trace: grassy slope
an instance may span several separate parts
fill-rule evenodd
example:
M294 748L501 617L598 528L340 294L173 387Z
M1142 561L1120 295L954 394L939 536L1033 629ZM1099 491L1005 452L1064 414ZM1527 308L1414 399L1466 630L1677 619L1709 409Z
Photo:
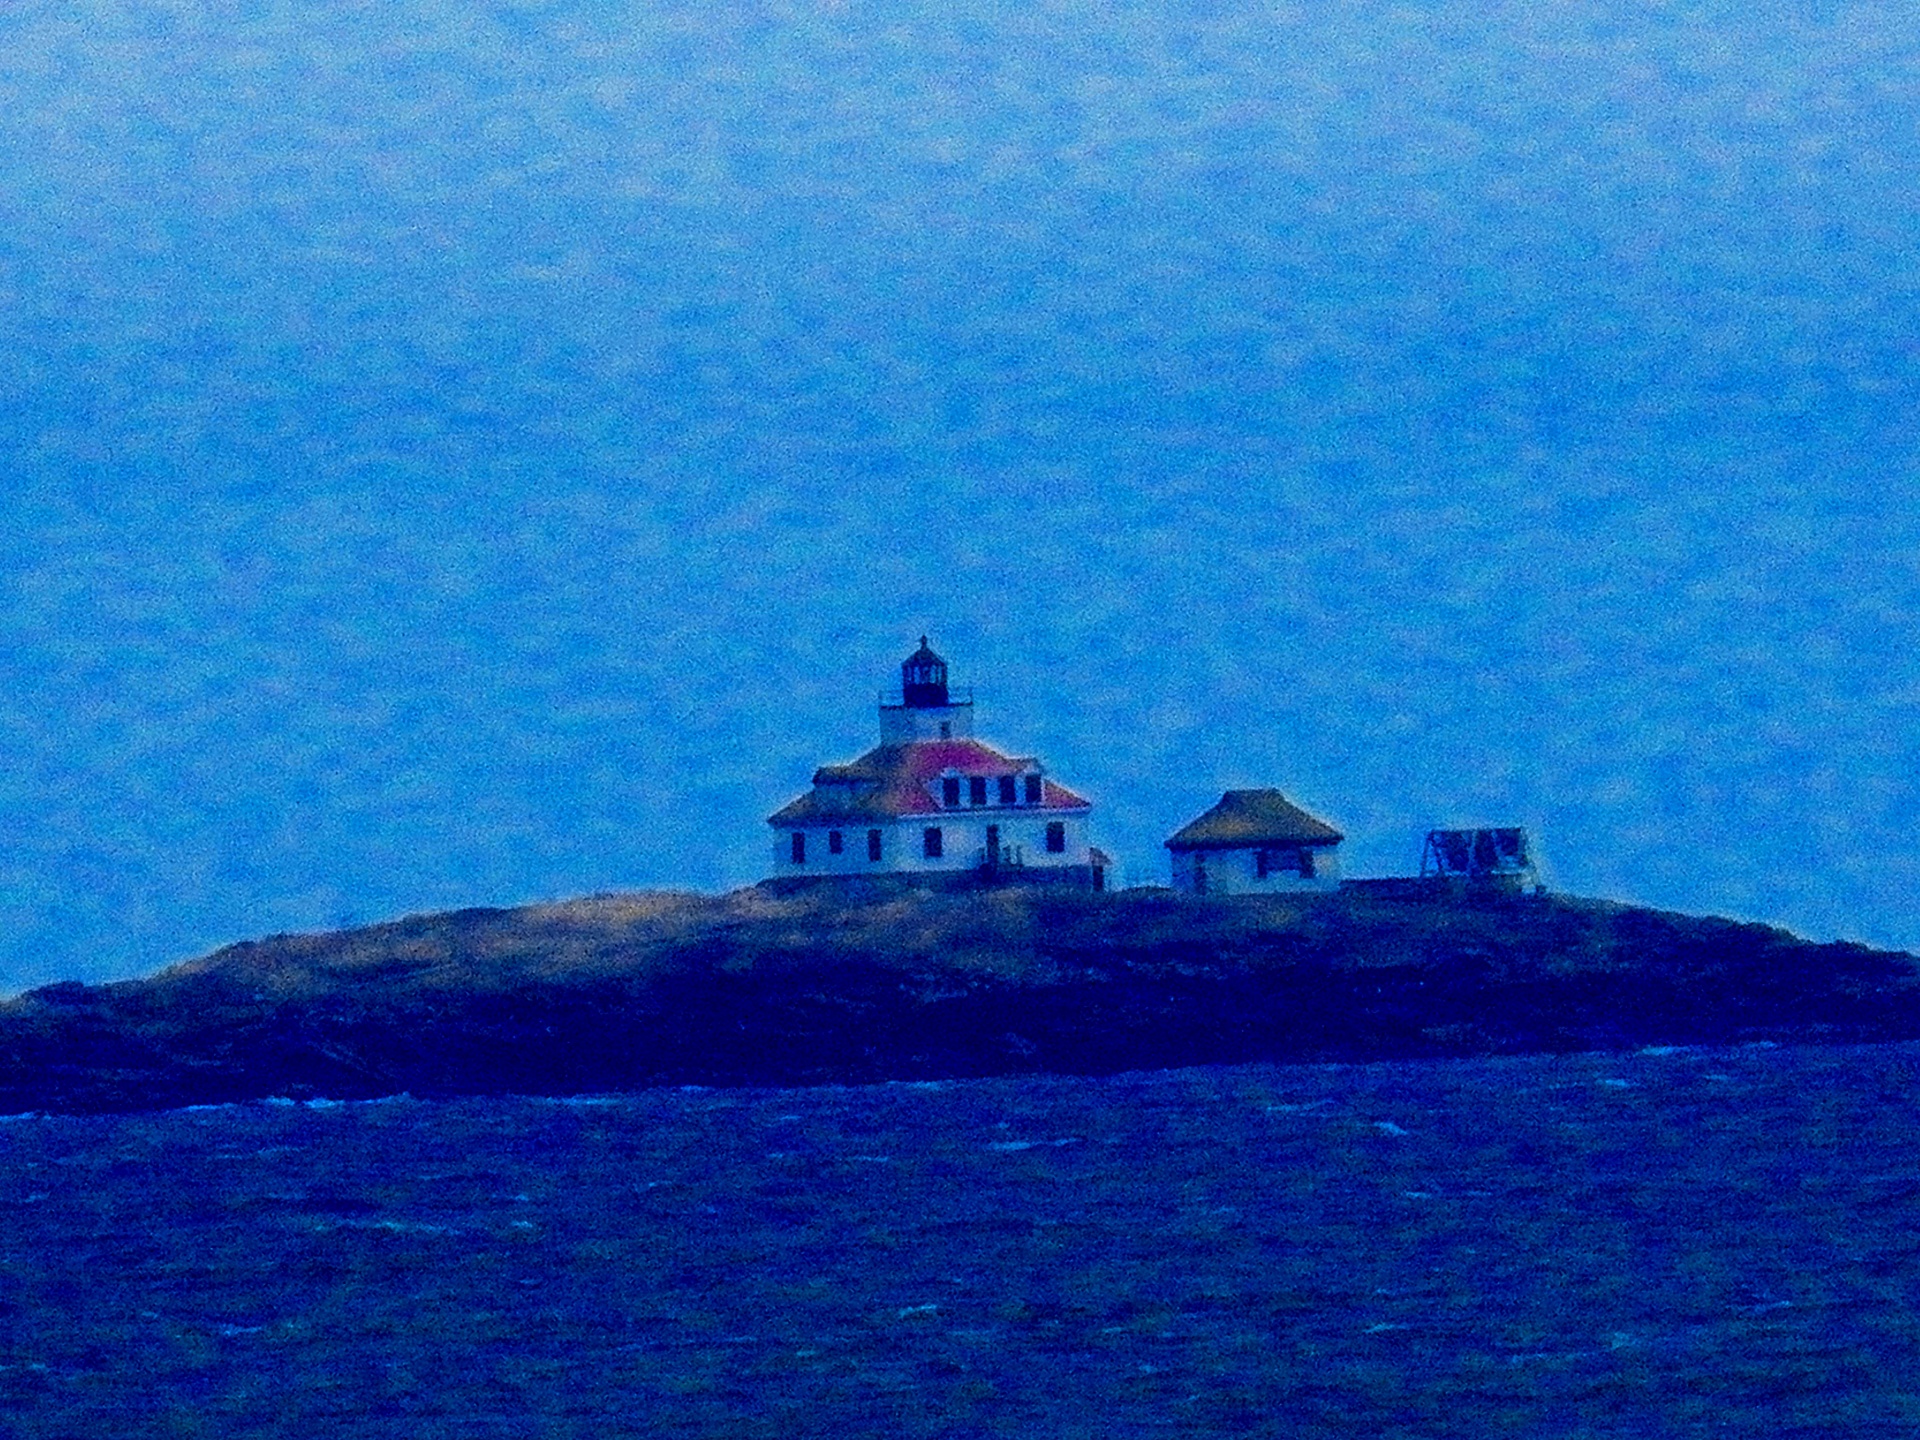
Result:
M943 1076L1039 1069L1090 1071L1246 1059L1370 1058L1752 1039L1920 1038L1920 961L1850 945L1811 945L1779 930L1566 899L1473 903L1384 888L1299 899L1198 899L1145 890L1111 895L1016 889L958 894L879 889L861 896L762 886L717 897L664 893L611 896L514 910L451 912L334 934L278 937L231 947L143 980L102 987L53 986L0 1006L0 1110L129 1108L280 1095L516 1090L560 1093L662 1083L783 1083Z

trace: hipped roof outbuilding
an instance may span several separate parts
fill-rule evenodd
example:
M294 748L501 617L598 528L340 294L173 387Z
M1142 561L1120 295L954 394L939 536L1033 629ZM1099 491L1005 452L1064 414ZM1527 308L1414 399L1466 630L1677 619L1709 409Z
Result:
M1336 844L1344 839L1342 833L1293 804L1277 789L1229 790L1215 806L1180 829L1164 843L1174 851L1272 846L1320 846Z

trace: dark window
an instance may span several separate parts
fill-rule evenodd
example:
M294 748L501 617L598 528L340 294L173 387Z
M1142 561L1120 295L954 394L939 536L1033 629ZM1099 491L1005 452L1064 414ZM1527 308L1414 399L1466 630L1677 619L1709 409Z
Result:
M806 859L806 838L804 832L792 832L791 837L791 861L796 864L804 864Z
M939 733L941 738L950 738L951 728L950 722L942 721L939 726Z
M1064 822L1048 822L1046 829L1046 848L1049 853L1063 853L1066 847Z
M1304 878L1313 878L1314 868L1311 852L1303 848L1278 848L1274 849L1261 849L1256 852L1256 871L1258 878L1264 879L1276 872L1295 873Z
M973 806L981 806L987 803L987 786L986 777L969 777L969 803Z
M923 832L923 851L926 858L940 858L943 853L943 839L942 830L938 827L926 827Z
M1037 775L1027 775L1025 779L1025 799L1027 804L1040 804L1042 799L1042 778Z
M960 784L958 777L945 777L942 782L942 804L953 808L959 804Z
M1001 805L1012 805L1016 803L1016 779L1012 776L1001 776L998 781L998 800Z
M830 830L828 836L828 847L829 853L836 855L843 853L843 833L838 830Z
M878 829L869 829L867 833L867 854L870 861L879 861L882 857L882 832Z

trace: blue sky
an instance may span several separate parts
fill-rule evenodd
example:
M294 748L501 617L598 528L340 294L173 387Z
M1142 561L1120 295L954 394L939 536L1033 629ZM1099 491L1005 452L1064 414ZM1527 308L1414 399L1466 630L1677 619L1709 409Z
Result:
M1042 757L1095 801L1098 834L1135 882L1164 875L1163 837L1233 784L1276 784L1347 831L1352 872L1405 871L1427 825L1478 818L1531 824L1562 888L1918 946L1915 420L1920 58L1907 9L1849 4L596 4L397 4L13 4L0 20L0 930L0 988L131 975L254 934L635 885L733 886L760 875L769 811L873 737L872 697L923 630L978 690L982 733Z

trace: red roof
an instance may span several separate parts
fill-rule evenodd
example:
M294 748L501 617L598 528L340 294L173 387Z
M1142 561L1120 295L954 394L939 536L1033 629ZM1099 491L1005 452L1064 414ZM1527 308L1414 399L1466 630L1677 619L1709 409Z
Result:
M1038 767L1031 757L1009 757L973 739L945 739L879 746L848 764L824 766L814 773L814 790L783 807L768 819L772 825L815 824L948 813L939 801L937 780L946 775L993 778L1030 774ZM997 788L989 792L989 805L976 807L962 802L955 810L1014 809L1024 811L1058 811L1091 809L1088 801L1050 779L1044 779L1040 804L1003 807L998 803Z
M973 739L944 739L880 746L849 764L821 767L815 774L815 784L850 781L904 778L923 781L950 772L966 776L976 775L993 777L1023 773L1036 767L1031 757L1008 757Z

